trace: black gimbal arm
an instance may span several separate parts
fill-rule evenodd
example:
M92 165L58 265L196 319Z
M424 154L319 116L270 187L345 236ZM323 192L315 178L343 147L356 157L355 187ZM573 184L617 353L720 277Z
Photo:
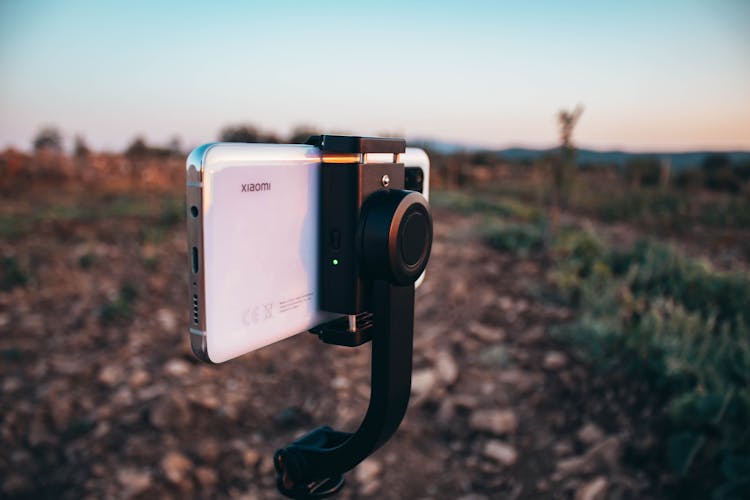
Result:
M367 412L358 430L354 433L338 432L327 426L317 428L286 447L276 452L275 460L278 476L277 484L281 492L293 498L318 497L334 493L343 485L342 474L352 469L376 450L390 438L397 429L406 411L410 394L412 357L414 286L394 286L385 281L374 281L372 292L375 306L373 310L371 373L371 396Z
M318 428L275 453L274 460L279 491L292 498L320 498L334 494L343 486L343 474L352 469L380 447L394 434L405 414L410 396L414 321L414 283L427 266L432 242L432 218L426 202L419 193L404 190L404 165L397 160L405 150L404 140L335 136L312 137L308 143L317 145L323 152L323 169L321 175L321 309L350 316L323 325L313 330L325 343L356 346L372 340L371 393L367 414L355 433L338 432L326 426ZM366 154L388 153L393 155L393 162L369 163ZM338 155L326 166L326 153L361 155L343 166ZM355 328L350 323L356 315Z

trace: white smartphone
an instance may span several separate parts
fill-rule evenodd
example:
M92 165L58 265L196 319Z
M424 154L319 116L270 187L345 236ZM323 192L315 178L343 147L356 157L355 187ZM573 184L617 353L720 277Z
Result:
M319 220L319 179L322 153L317 147L305 145L214 143L201 146L192 151L187 160L186 200L191 310L189 334L193 351L201 360L219 363L310 329L340 315L320 311L318 306ZM425 198L429 198L429 159L422 149L407 148L401 159L406 168L406 189L421 191ZM425 278L422 274L417 285Z

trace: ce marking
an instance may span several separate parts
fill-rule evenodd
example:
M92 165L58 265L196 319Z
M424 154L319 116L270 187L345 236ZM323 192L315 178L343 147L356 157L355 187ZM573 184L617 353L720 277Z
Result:
M257 305L245 310L243 316L243 322L245 325L256 324L273 318L273 303L265 303L267 304Z

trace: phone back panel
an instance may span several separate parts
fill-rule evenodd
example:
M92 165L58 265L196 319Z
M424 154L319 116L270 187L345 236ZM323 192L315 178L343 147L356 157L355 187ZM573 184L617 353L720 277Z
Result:
M313 146L261 144L219 143L200 146L188 157L188 165L200 165L202 190L200 217L202 229L202 248L198 248L203 286L201 301L204 329L190 328L191 336L200 336L201 343L192 342L198 356L215 363L222 362L312 328L337 316L318 310L318 290L319 177L321 152ZM425 196L429 185L429 161L423 151L408 147L403 159L406 166L420 166L425 174Z
M317 309L317 255L320 152L312 146L249 144L218 144L207 148L203 158L203 254L205 289L204 294L207 355L212 362L224 361L308 329L326 319Z

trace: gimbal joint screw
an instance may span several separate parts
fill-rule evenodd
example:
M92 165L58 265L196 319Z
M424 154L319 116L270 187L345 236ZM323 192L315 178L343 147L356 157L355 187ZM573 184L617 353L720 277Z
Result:
M383 187L388 187L390 184L390 179L389 175L386 174L382 176L381 182Z

